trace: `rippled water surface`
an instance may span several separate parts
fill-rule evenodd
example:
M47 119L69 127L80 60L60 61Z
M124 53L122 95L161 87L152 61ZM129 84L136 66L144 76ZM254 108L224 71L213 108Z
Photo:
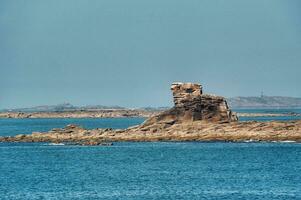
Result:
M69 124L74 124L78 125L87 129L104 128L108 128L121 129L127 128L130 126L141 124L145 119L143 118L69 118L65 119L61 118L37 119L31 119L25 118L27 119L0 119L0 136L11 136L19 134L30 134L35 131L42 132L46 132L54 128L62 128Z
M51 146L43 144L0 144L0 199L188 199L291 199L301 199L301 144L265 143L165 143L116 143L112 146L85 147L77 146Z
M291 116L278 116L274 117L266 116L248 117L239 117L239 120L242 121L254 121L252 120L259 121L269 121L273 120L280 121L297 120L301 120L301 115L300 117L301 111L301 109L297 109L291 108L292 109L286 108L288 109L236 109L233 111L240 113L252 113L275 114L291 114ZM296 116L293 115L296 114Z

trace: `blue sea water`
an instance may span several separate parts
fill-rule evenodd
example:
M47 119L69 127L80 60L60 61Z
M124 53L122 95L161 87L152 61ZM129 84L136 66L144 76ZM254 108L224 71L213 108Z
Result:
M15 119L9 118L7 119L0 119L0 136L11 136L19 134L30 134L33 132L46 132L54 128L62 128L69 124L74 124L78 125L87 129L104 128L108 128L121 129L128 128L128 127L140 124L146 119L142 118L68 118L64 119L60 118L32 119L27 118L25 119Z
M242 113L263 113L282 114L297 114L299 115L297 116L286 116L268 117L261 117L263 116L255 117L239 117L239 120L242 121L270 121L274 120L279 121L298 120L301 120L301 116L298 116L301 115L301 109L289 108L285 109L281 108L283 109L236 109L232 110L235 112Z
M269 121L282 121L297 120L301 120L301 116L281 116L273 117L262 116L258 117L239 117L239 121L262 121L260 122Z
M295 143L228 143L218 142L214 143L188 142L179 143L170 142L129 143L121 142L108 146L57 146L44 143L0 143L0 200L33 199L118 199L126 200L133 199L223 199L227 200L248 199L278 200L283 199L301 199L301 144ZM142 123L144 118L121 118L117 119L0 119L0 135L7 135L28 134L34 131L47 131L53 128L62 127L68 124L77 124L89 129L96 128L124 128Z
M232 109L233 111L243 113L281 113L279 114L284 113L294 113L301 114L301 109L299 108L278 108L280 109L274 108L260 108L262 109L258 108L260 109Z
M79 146L51 146L43 144L0 144L0 199L80 199L120 199L124 200L135 199L183 199L187 200L198 199L219 199L232 200L243 199L278 200L301 199L301 145L289 143L188 143L151 142L153 143L116 143L112 146L83 147Z

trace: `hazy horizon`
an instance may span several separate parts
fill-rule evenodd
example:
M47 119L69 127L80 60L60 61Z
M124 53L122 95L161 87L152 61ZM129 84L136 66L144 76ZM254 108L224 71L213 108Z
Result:
M172 82L197 82L202 84L204 92L228 97L243 96L260 96L262 90L266 96L284 96L301 97L301 91L298 87L301 83L301 12L301 1L295 0L259 0L247 1L234 0L224 1L218 0L190 1L168 0L164 1L122 0L107 1L103 0L64 0L41 1L29 0L16 1L2 0L0 6L0 109L29 107L43 105L53 105L68 101L74 105L116 105L126 107L168 106L172 105L170 86Z
M166 105L151 106L149 105L137 107L133 106L129 107L117 105L113 105L93 104L74 104L71 102L60 102L53 104L46 104L34 105L23 107L19 107L1 108L0 110L8 110L13 109L11 110L18 109L23 109L39 107L48 106L58 106L66 104L69 104L76 107L96 106L113 107L120 107L134 109L145 108L149 107L150 108L157 108L172 107L174 103L172 97L170 100L170 103ZM240 98L261 98L261 96L237 96L233 97L226 97L227 99ZM290 98L294 98L301 99L301 97L283 96L268 96L264 95L264 97L271 97Z

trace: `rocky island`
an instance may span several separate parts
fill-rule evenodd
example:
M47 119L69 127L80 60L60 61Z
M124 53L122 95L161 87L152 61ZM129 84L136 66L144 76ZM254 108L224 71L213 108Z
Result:
M37 118L114 118L135 117L142 117L146 118L159 113L155 109L154 111L150 111L141 109L102 109L100 110L77 110L63 111L31 112L0 112L0 118L21 118L19 119L28 118L34 119Z
M240 141L290 141L301 142L301 121L275 122L277 121L263 122L239 122L236 114L231 111L225 98L213 95L203 94L202 86L198 84L188 83L174 83L171 87L173 94L174 106L170 109L150 117L141 125L120 130L106 129L99 129L87 130L75 125L70 125L61 129L54 129L46 133L41 133L37 132L29 135L19 135L12 137L0 137L0 142L42 142L65 143L89 145L94 145L109 144L114 141L231 141L235 142Z

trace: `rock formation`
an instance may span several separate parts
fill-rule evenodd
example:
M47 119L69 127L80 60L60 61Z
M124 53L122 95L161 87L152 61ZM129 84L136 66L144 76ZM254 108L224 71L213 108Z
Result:
M295 121L285 121L281 122L277 121L263 122L257 122L253 121L247 122L219 123L213 123L202 120L185 123L179 123L166 127L158 127L158 124L144 128L139 126L121 130L107 129L98 129L88 130L72 125L59 129L54 129L45 133L33 133L29 135L5 136L0 137L0 142L44 142L61 144L82 145L103 145L107 146L116 141L229 141L238 142L246 141L250 142L269 141L276 141L297 142L301 143L301 120Z
M71 144L86 145L110 145L114 141L290 141L301 142L301 120L278 122L274 121L266 122L238 122L236 115L232 113L223 97L203 94L201 85L189 83L174 83L171 88L173 94L175 106L172 108L146 120L143 124L125 129L116 130L110 129L99 129L87 130L74 125L70 125L64 128L58 129L53 129L46 133L41 133L37 132L29 135L23 135L0 137L0 142L45 142Z
M154 110L152 111L140 109L120 109L114 110L106 109L108 110L89 111L91 110L76 111L72 111L52 112L0 112L0 119L3 118L113 118L132 117L149 117L159 113L161 111Z
M173 83L171 87L172 93L173 93L174 107L168 110L150 118L142 126L148 126L153 124L162 123L170 124L186 122L193 121L204 120L212 122L229 122L238 120L237 116L230 110L225 99L225 98L213 95L203 94L201 85L192 83Z

